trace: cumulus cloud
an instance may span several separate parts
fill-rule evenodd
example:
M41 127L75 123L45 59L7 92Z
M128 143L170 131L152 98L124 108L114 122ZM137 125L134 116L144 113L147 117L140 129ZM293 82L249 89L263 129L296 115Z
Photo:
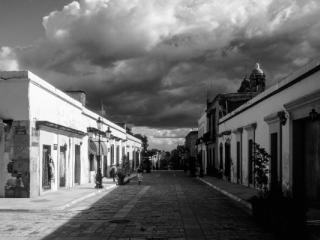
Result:
M211 96L217 93L236 91L244 75L250 73L256 61L260 62L267 76L267 86L271 85L283 77L315 58L320 49L320 23L318 19L320 12L320 2L313 0L236 0L224 1L190 0L80 0L66 5L62 10L52 12L43 18L43 24L46 36L30 46L13 50L1 48L0 61L0 66L5 65L11 68L20 67L27 68L61 88L81 88L87 92L90 106L97 109L101 99L106 106L108 116L114 120L131 122L139 126L147 126L157 128L179 128L196 126L197 120L205 102L207 95Z
M148 140L149 146L150 149L154 148L168 151L173 149L174 148L178 145L183 145L185 140L186 135L193 129L189 128L180 128L168 129L164 129L145 127L134 127L133 130L134 133L140 133L144 135L148 136Z
M0 70L6 71L17 70L19 69L18 60L17 62L15 54L13 51L10 47L6 47L4 46L0 48Z

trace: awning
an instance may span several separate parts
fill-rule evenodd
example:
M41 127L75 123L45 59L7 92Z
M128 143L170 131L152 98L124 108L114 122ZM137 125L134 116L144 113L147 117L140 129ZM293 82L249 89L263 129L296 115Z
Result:
M89 154L99 155L99 142L97 141L89 140ZM108 151L107 152L107 147L105 143L101 141L100 144L100 154L103 155L107 155Z
M101 142L101 155L103 155L107 156L108 151L107 148L106 144L103 142Z
M97 155L98 153L98 143L95 142L91 140L89 140L89 146L88 148L89 154Z

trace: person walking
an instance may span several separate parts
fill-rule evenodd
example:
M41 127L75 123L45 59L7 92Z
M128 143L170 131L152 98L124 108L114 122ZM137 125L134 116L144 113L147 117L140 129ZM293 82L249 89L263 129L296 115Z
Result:
M142 176L143 170L141 166L140 166L137 171L138 177L137 175L138 179L138 184L140 185L142 181L143 175Z
M113 165L110 171L110 177L114 178L113 179L113 182L115 182L115 180L117 172L117 167L114 165Z

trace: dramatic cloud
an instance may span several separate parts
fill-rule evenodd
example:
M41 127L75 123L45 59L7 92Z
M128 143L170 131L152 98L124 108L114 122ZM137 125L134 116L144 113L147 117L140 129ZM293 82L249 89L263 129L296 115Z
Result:
M267 74L267 87L317 57L320 47L320 2L310 0L232 0L228 1L192 0L82 0L69 3L60 11L55 11L42 18L46 36L30 46L16 49L0 48L0 68L11 69L20 67L29 69L60 88L67 89L83 89L88 93L89 105L97 109L102 99L109 117L116 121L131 122L138 126L146 126L158 129L174 129L195 127L207 97L213 96L217 93L235 91L238 87L244 75L249 73L258 60Z
M18 70L18 63L16 59L16 57L11 48L7 47L1 47L0 50L0 69L9 71L14 70Z
M133 130L134 133L139 133L148 136L148 138L149 148L153 148L160 149L167 151L171 150L177 146L178 145L183 145L186 136L192 129L188 128L170 129L160 129L145 127L134 127Z

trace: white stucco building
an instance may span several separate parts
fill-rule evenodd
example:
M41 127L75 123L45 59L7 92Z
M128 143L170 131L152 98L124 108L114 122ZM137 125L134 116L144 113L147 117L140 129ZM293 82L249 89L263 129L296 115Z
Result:
M319 146L320 142L320 61L315 61L274 85L223 117L219 121L218 133L219 155L219 161L223 161L223 168L229 168L232 182L255 187L254 159L254 143L260 144L271 156L269 180L269 188L279 188L285 193L298 198L304 197L307 201L309 207L320 201L320 166L319 162L320 156Z
M62 187L70 188L77 184L87 183L93 181L97 167L97 156L101 155L101 166L103 175L108 176L110 166L121 162L124 156L128 157L133 170L138 165L140 160L141 140L128 133L125 129L85 107L85 92L63 92L29 71L10 71L0 73L0 197L5 197L7 184L15 181L19 183L11 193L16 197L32 197L40 195L47 191L55 191ZM109 128L111 132L111 138L107 139L105 133ZM99 118L102 122L100 130L97 124Z

